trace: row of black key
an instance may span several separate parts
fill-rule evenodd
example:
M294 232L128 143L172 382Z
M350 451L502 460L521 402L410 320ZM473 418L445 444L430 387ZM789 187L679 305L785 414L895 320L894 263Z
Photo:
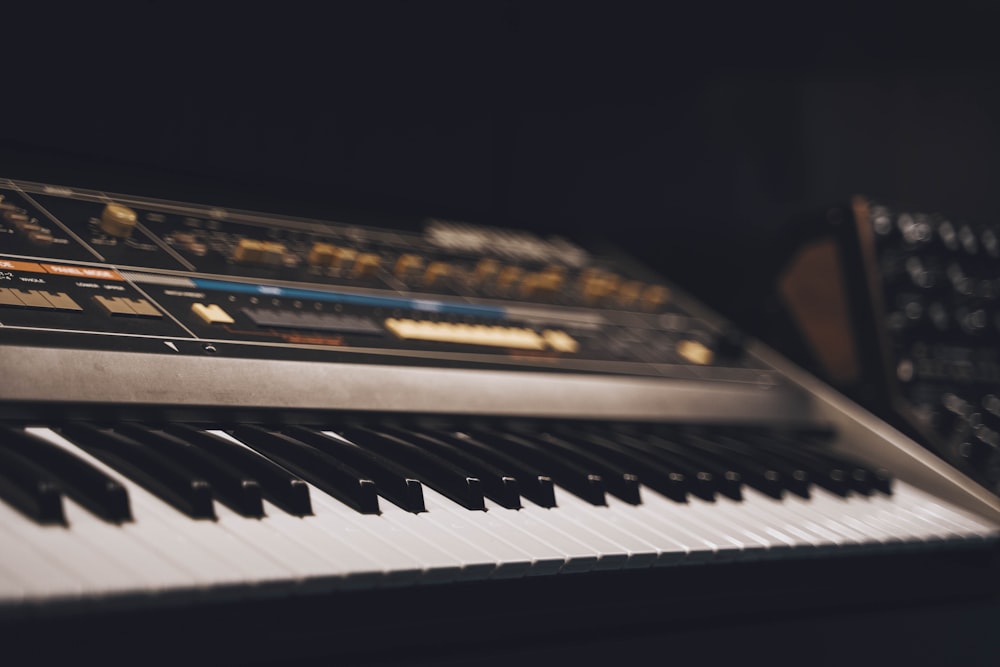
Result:
M889 475L832 453L823 444L829 433L728 427L611 426L576 423L495 424L486 422L457 425L379 422L339 424L326 431L297 426L270 429L242 424L229 431L239 443L189 425L173 424L155 427L128 422L108 428L78 422L55 427L66 439L192 518L215 519L215 501L246 517L263 517L265 500L296 516L312 514L308 483L364 514L378 514L380 497L410 512L425 512L423 489L425 485L469 510L485 510L485 498L511 510L521 507L522 498L543 507L556 507L555 485L595 505L605 505L607 493L631 505L641 504L640 483L677 502L685 502L689 495L711 501L720 496L741 500L744 484L777 499L790 492L807 499L814 484L840 496L891 492ZM0 426L0 498L41 523L65 523L61 502L63 493L107 521L131 520L127 492L121 484L70 452L17 428Z

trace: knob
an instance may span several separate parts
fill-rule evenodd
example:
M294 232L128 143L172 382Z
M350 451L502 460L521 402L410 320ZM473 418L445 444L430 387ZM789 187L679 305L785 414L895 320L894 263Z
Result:
M129 237L137 222L137 216L134 210L122 205L114 203L109 203L104 208L100 220L99 227L101 231L110 236L124 239Z

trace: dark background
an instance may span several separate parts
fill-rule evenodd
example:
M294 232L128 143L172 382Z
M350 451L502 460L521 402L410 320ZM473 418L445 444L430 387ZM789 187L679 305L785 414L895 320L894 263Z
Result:
M4 61L0 157L5 175L323 217L353 212L414 220L429 214L564 234L606 236L726 313L737 307L735 285L764 269L778 229L788 220L860 193L985 221L1000 213L994 190L1000 179L1000 55L995 34L1000 12L991 1L963 0L934 8L923 3L685 3L385 2L332 3L322 11L302 4L204 6L163 2L13 7L4 18L0 52Z
M308 216L387 220L406 225L433 215L581 237L599 235L621 246L725 313L754 317L741 288L772 268L778 233L787 221L864 193L916 208L989 222L1000 215L1000 41L996 37L1000 9L996 2L966 0L946 3L711 3L383 2L333 3L322 11L295 3L235 3L224 8L165 2L8 7L0 18L0 173L4 176ZM913 619L896 614L840 619L846 635L864 628L884 629L885 647L913 663L961 653L973 664L992 664L997 649L987 632L968 629L1000 618L995 607L913 611L933 652L906 640ZM767 630L779 648L784 625Z

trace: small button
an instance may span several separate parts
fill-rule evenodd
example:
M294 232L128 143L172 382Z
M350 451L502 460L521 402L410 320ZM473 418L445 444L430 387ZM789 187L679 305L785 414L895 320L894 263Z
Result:
M207 324L230 324L234 323L233 318L217 304L210 304L194 303L191 308L192 312Z

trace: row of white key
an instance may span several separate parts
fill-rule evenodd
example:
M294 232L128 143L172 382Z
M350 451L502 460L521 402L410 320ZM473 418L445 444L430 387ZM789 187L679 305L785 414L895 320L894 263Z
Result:
M217 502L218 521L193 520L46 428L36 428L31 432L69 450L126 485L136 520L120 525L104 522L67 498L64 504L69 527L37 525L0 502L0 607L27 601L115 600L128 603L212 594L213 598L291 594L347 588L378 587L648 567L715 561L817 556L856 550L889 549L998 538L996 526L897 481L894 494L841 498L814 486L810 500L788 494L780 502L746 487L742 503L722 497L712 503L693 497L681 504L642 487L643 504L634 507L609 495L607 507L596 507L557 487L557 508L545 509L525 500L522 510L507 510L487 500L487 512L468 511L425 486L426 513L412 514L384 501L382 515L363 515L310 486L314 516L294 517L265 502L265 519L243 518Z

